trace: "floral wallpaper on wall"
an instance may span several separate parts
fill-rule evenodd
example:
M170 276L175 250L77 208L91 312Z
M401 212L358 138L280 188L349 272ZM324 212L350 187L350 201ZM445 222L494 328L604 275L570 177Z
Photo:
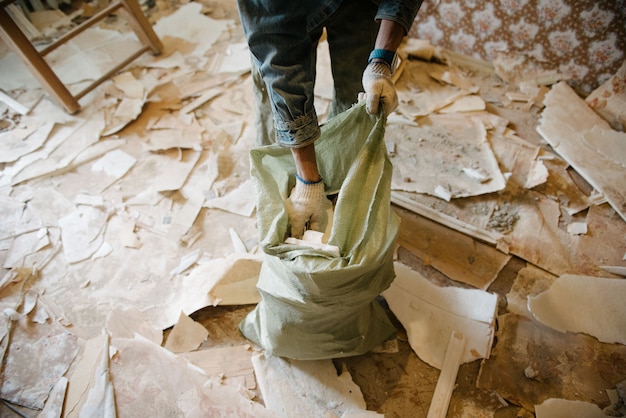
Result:
M589 93L608 79L619 69L626 56L626 0L603 0L599 1L577 0L498 0L494 1L464 0L424 0L409 36L428 40L433 44L482 60L493 61L504 56L528 56L539 68L553 70L569 79L570 84L582 93Z

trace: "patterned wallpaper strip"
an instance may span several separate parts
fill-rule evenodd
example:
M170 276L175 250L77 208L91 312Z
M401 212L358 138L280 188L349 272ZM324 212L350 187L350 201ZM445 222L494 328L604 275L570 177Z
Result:
M556 71L567 79L572 87L585 94L589 93L616 73L626 58L626 0L502 0L490 1L468 0L425 0L418 14L410 36L428 40L433 44L482 60L493 61L499 58L526 56L536 68Z

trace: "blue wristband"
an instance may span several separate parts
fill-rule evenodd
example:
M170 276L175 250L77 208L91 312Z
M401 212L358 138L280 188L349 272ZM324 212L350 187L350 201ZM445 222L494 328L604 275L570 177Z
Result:
M304 180L296 174L295 176L297 180L306 185L313 185L321 183L323 179L320 176L319 180L313 182Z
M393 63L395 58L395 53L392 51L387 50L383 49L375 49L369 54L368 65L372 60L377 59L381 59L391 67L393 67Z

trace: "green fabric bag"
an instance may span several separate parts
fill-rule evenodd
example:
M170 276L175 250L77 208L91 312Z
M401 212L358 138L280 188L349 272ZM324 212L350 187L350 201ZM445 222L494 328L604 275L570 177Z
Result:
M322 133L316 144L318 165L328 191L338 193L328 245L339 246L341 257L335 257L321 250L284 243L289 234L288 216L284 204L294 183L295 166L289 148L272 145L251 150L251 171L257 194L257 220L264 257L257 287L261 295L261 301L239 326L243 335L276 356L298 359L325 359L363 354L392 337L396 331L385 312L375 299L383 291L388 288L394 278L393 253L400 220L390 208L390 197L392 168L383 139L385 118L368 115L362 103L333 118L322 129Z

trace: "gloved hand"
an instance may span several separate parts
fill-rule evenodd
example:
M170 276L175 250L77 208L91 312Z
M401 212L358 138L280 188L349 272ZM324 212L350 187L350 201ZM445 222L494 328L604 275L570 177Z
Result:
M383 102L384 108L385 116L394 111L398 106L398 99L394 83L391 78L391 69L387 63L372 61L366 68L363 74L362 82L366 95L366 108L368 113L373 115L379 113L379 103Z
M325 194L325 186L321 179L315 183L304 182L296 175L296 184L289 197L286 202L286 206L291 226L291 236L300 240L305 232L307 222L309 222L309 229L316 230L322 232L326 226L327 216L327 210L331 204Z

